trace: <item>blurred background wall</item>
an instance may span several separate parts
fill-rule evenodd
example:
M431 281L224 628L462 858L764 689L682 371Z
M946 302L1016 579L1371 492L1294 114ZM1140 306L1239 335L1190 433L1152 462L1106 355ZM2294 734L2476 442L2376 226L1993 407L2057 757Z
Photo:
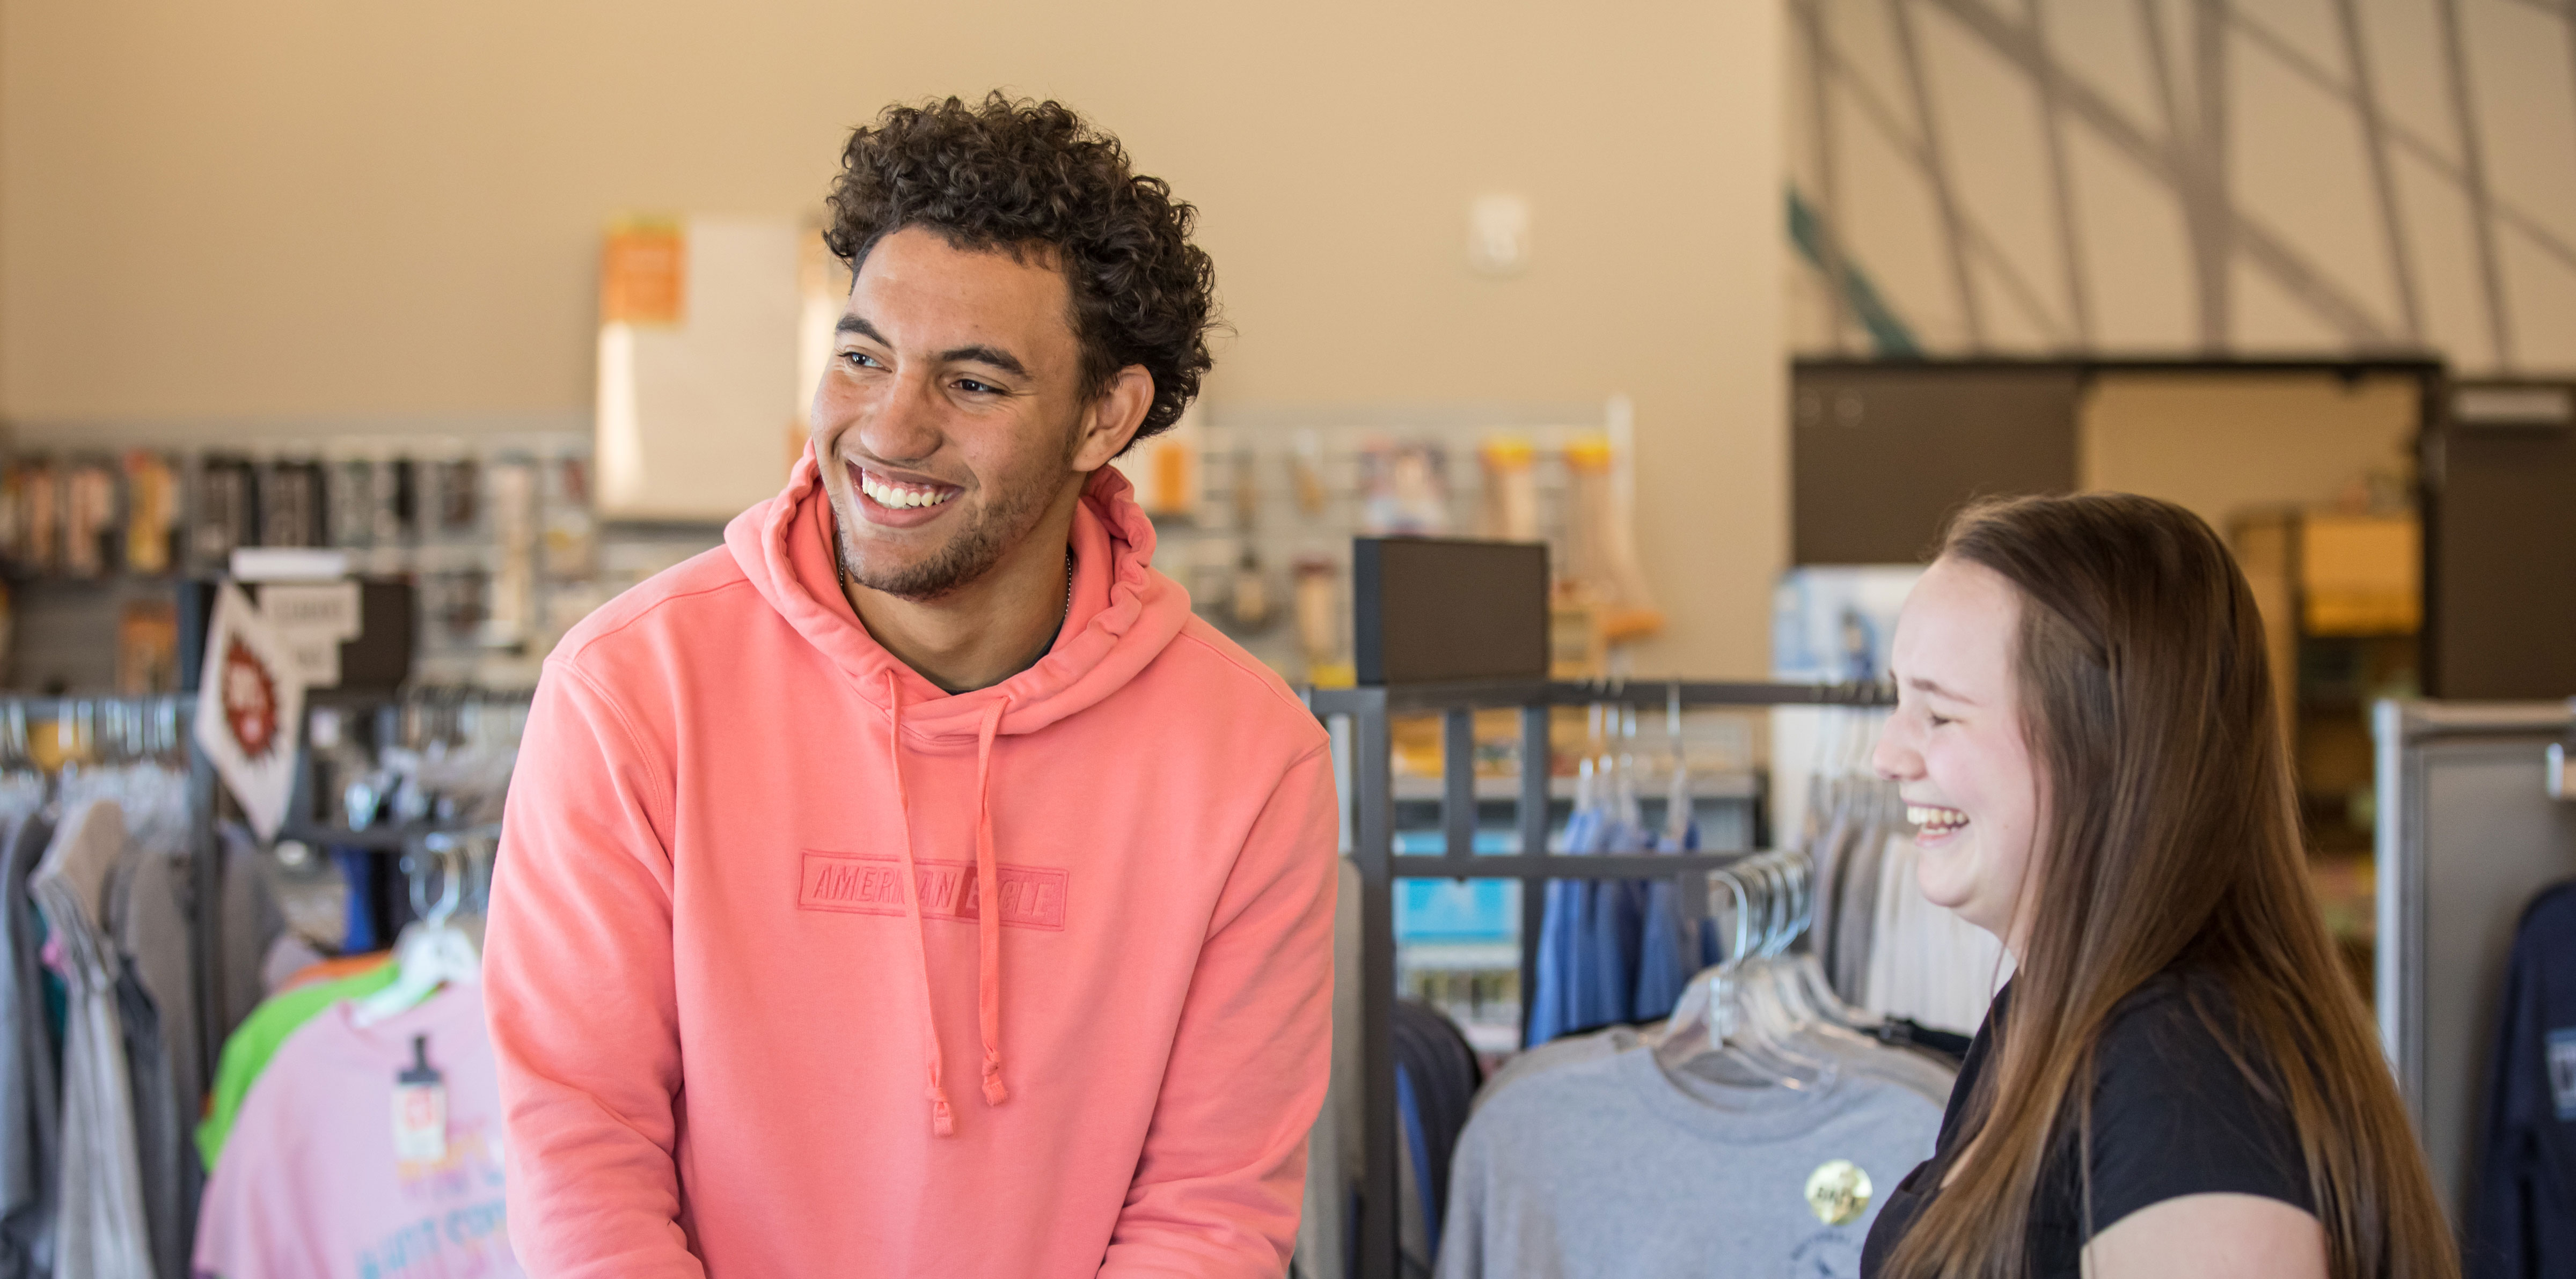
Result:
M1624 391L1637 405L1637 543L1672 624L1637 653L1638 671L1752 675L1765 669L1767 584L1785 556L1779 9L1763 0L1444 7L1330 1L1302 6L1001 2L974 6L620 3L386 5L257 0L227 5L0 0L0 411L22 443L276 438L356 431L587 430L601 228L621 210L816 215L847 131L889 102L999 87L1070 102L1125 139L1140 166L1198 205L1234 328L1207 392L1211 406L1592 401ZM1480 278L1464 258L1469 200L1499 190L1529 201L1531 258L1517 278Z
M2435 349L2463 375L2552 374L2576 369L2576 11L2534 0L1787 0L1785 163L1803 222L1789 333L1799 352L2226 354L2242 356Z

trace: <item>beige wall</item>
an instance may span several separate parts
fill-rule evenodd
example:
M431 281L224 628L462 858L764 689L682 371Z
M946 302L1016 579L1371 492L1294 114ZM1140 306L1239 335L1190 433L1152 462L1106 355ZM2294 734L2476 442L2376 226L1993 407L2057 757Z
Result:
M2085 489L2140 492L2184 505L2225 533L2235 517L2262 509L2328 507L2372 471L2411 474L2411 448L2421 416L2420 382L2390 374L2346 381L2330 374L2201 375L2159 374L2108 375L2092 383L2080 412L2079 467Z
M1001 86L1065 98L1122 135L1142 164L1199 205L1238 338L1221 351L1213 405L1586 401L1625 390L1638 406L1640 543L1675 627L1640 658L1640 672L1751 675L1765 668L1767 586L1785 545L1775 5L1763 0L1643 0L1574 9L1533 4L996 4L364 3L256 0L226 5L0 0L0 413L25 437L340 429L386 422L512 430L587 421L598 227L617 210L794 213L816 208L846 129L888 100ZM1530 197L1535 255L1520 279L1476 278L1462 258L1467 199L1493 189Z

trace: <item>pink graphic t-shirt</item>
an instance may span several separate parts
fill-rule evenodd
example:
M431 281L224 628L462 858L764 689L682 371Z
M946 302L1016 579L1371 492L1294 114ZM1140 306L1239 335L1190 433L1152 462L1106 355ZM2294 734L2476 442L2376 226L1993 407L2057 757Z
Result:
M509 1279L522 1276L505 1230L502 1133L495 1067L479 989L453 986L418 1007L362 1029L352 1023L347 1001L333 1006L287 1038L250 1090L205 1192L192 1263L200 1279ZM438 1127L414 1060L417 1037L443 1096L446 1122ZM396 1130L409 1114L408 1147ZM405 1072L413 1072L411 1092L401 1092Z

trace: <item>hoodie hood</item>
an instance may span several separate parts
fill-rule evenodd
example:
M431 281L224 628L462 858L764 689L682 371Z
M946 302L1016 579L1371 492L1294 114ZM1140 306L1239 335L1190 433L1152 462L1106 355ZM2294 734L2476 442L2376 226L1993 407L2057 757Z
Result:
M954 694L941 690L883 648L864 628L842 594L832 546L834 514L810 443L781 496L747 510L726 527L727 548L754 588L802 636L845 674L858 694L888 718L888 766L892 772L906 913L921 986L920 1016L926 1096L936 1136L954 1135L954 1115L945 1082L905 763L906 751L972 750L976 757L974 834L977 901L998 903L1000 879L990 811L996 738L1035 733L1112 695L1163 652L1191 616L1185 591L1150 568L1156 534L1121 473L1104 466L1086 481L1069 536L1076 564L1067 616L1050 651L1033 666L992 687ZM1000 1033L1002 999L1001 910L993 907L978 911L977 1021L982 1050L981 1091L990 1106L1009 1100Z
M1052 649L1035 665L994 686L957 694L946 693L890 654L866 632L841 594L831 544L834 517L811 443L779 496L753 506L729 523L724 537L731 556L765 600L809 642L848 675L856 690L881 710L891 710L889 687L899 692L904 734L915 749L973 749L990 707L1001 703L1000 736L1031 733L1097 703L1125 686L1179 634L1191 615L1185 590L1151 567L1156 530L1133 496L1133 486L1115 467L1102 467L1086 482L1069 537L1076 561L1072 607Z

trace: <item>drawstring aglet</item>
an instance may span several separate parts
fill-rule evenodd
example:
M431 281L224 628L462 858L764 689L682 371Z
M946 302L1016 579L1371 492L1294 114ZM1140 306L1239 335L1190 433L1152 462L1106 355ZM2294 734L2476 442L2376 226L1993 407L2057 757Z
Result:
M946 1137L954 1134L954 1122L952 1107L941 1083L934 1077L930 1084L928 1095L932 1108L933 1125L935 1136Z

